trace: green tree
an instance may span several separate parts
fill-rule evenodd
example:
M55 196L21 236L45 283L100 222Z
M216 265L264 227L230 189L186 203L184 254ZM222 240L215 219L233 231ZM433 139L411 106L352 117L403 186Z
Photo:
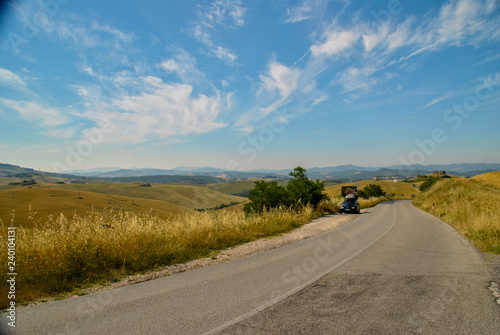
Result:
M290 180L286 187L280 186L276 181L270 182L260 181L256 181L254 189L251 190L248 197L251 202L244 205L244 209L245 213L261 213L264 208L289 207L297 208L308 205L316 206L324 199L328 199L328 196L322 192L324 189L324 183L319 180L313 181L307 178L306 174L306 170L299 166L289 173L294 179Z
M278 182L274 181L269 182L261 181L255 181L255 187L249 193L248 197L251 202L244 205L244 212L248 214L253 212L257 213L261 213L264 208L275 208L280 206L284 206L289 207L291 203L290 202L290 196L286 188L278 185Z
M294 179L290 180L287 186L287 189L289 192L294 206L304 206L309 205L316 206L323 200L328 198L327 194L322 193L324 189L324 182L317 180L314 181L307 178L306 173L306 169L299 166L289 173L290 176L294 177Z
M363 188L363 190L358 191L358 196L365 198L376 197L381 197L386 195L386 192L383 191L381 186L379 185L373 184L369 184Z

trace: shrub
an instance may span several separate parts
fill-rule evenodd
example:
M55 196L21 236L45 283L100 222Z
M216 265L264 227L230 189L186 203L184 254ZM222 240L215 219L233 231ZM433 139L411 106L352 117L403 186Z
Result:
M429 177L426 181L421 184L420 189L423 193L424 192L430 189L440 178L441 177Z
M387 193L383 191L381 186L379 185L373 184L369 184L363 188L363 190L358 191L358 196L359 196L366 199L374 197L385 197Z
M249 193L248 197L251 202L244 205L244 210L246 214L253 213L261 213L266 208L290 207L291 203L290 194L286 188L278 185L278 182L274 181L270 182L260 181L255 181L255 187Z
M317 180L313 181L307 178L305 174L306 170L299 166L294 169L294 171L290 172L289 175L295 177L295 179L290 180L287 186L289 192L292 200L292 205L298 205L296 204L307 205L311 205L315 207L323 200L328 199L328 196L322 192L324 189L324 182Z
M310 205L315 208L322 200L328 199L328 196L322 192L324 189L324 184L321 180L312 181L306 177L306 170L299 166L289 173L294 179L290 180L287 187L279 186L276 181L269 182L261 181L256 181L254 189L251 190L248 197L251 202L244 205L244 210L246 214L255 213L260 213L266 208L291 207L295 209Z

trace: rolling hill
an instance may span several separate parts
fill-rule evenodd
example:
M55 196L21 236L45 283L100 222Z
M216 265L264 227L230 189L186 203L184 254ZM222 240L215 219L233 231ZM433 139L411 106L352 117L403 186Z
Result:
M479 175L473 177L472 179L482 183L488 186L492 186L498 188L500 188L500 171L494 171L496 172L492 172Z
M51 188L55 187L68 190L92 192L97 193L123 196L137 198L165 201L188 209L203 208L209 208L234 202L241 202L246 201L246 198L222 193L212 189L200 186L188 185L166 184L154 184L150 187L144 187L139 184L125 183L120 184L116 183L111 183L107 184L66 184L62 185L46 184L41 184L40 187L45 188Z
M18 226L21 224L25 227L29 228L33 225L33 221L29 220L30 208L32 213L36 212L35 219L47 220L48 215L59 216L61 213L67 217L72 217L75 213L80 216L85 214L93 208L100 210L107 208L115 210L123 209L138 212L144 212L151 209L162 218L172 217L170 216L191 212L188 209L165 201L135 198L115 195L109 195L85 191L80 191L56 188L41 188L37 187L29 188L21 188L19 187L8 190L0 191L0 218L6 226L10 223L12 210L15 210L15 225Z

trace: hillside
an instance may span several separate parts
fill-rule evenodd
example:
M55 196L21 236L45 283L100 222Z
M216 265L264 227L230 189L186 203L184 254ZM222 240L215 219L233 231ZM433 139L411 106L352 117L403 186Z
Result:
M492 172L479 175L473 177L472 179L481 183L485 185L495 187L500 189L500 171L494 171L496 172Z
M420 193L414 201L414 205L446 222L455 228L467 238L473 242L476 247L485 252L500 254L500 191L490 187L492 182L496 180L497 174L492 175L489 173L480 175L473 179L456 178L448 179L442 179L435 183L428 191Z
M0 218L7 226L11 219L10 213L15 209L15 226L21 225L29 227L34 223L27 219L29 214L29 206L31 205L32 212L36 212L35 219L39 219L46 220L49 215L57 216L61 213L69 217L73 216L75 213L80 216L85 214L93 208L101 210L106 207L115 210L124 209L139 212L144 212L151 209L162 218L166 218L171 216L189 212L190 211L182 207L165 201L142 199L113 195L108 195L84 191L79 191L55 188L14 188L10 190L0 191Z
M393 181L383 180L364 180L359 182L351 183L347 183L331 186L325 187L325 192L332 198L341 197L341 187L348 185L358 185L358 190L362 189L369 184L373 184L380 185L384 191L388 194L393 194L399 198L411 198L413 194L419 193L419 190L417 189L411 184L399 181L395 184ZM404 193L404 197L400 196Z
M209 208L234 202L242 202L247 200L246 198L225 194L202 186L186 185L164 184L151 184L153 187L144 187L140 184L124 183L126 184L111 183L109 184L66 184L62 185L44 184L39 186L43 188L51 188L55 187L68 190L82 191L138 198L165 201L188 209L203 208Z

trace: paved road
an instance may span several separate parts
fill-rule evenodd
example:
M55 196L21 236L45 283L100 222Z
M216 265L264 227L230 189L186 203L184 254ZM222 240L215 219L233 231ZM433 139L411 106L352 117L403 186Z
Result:
M500 334L500 310L487 286L494 277L480 254L454 230L437 219L413 207L408 200L379 204L349 223L325 234L290 245L242 259L93 295L49 303L18 311L16 331L7 328L1 314L0 333L21 334L287 334Z

